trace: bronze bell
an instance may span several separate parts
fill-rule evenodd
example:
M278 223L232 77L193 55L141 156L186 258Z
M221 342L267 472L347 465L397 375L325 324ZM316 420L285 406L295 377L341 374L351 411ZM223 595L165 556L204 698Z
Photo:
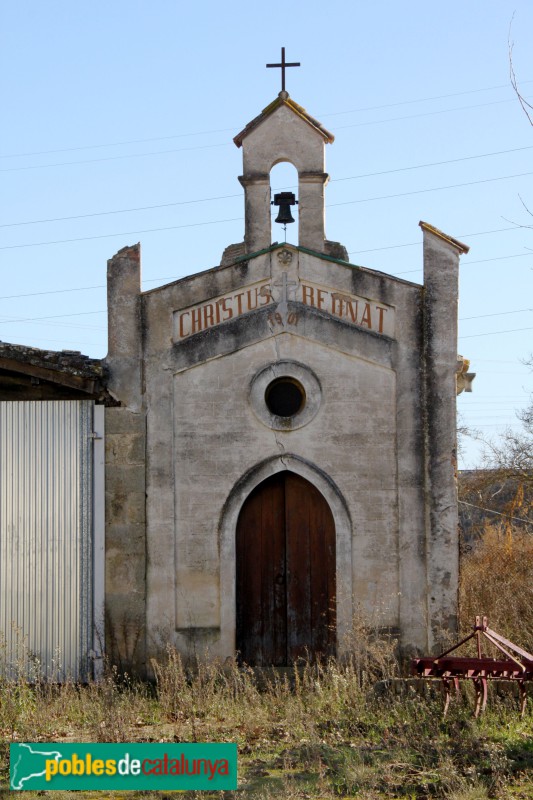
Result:
M274 195L273 205L279 206L279 213L274 222L284 224L284 225L295 222L291 212L290 206L298 203L293 192L282 192Z

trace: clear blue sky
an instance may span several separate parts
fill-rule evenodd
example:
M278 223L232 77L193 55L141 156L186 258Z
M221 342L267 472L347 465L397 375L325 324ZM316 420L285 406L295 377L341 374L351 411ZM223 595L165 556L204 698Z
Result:
M0 137L1 264L0 339L50 349L74 349L99 358L106 354L105 262L121 247L141 240L144 289L217 265L225 245L243 240L243 202L240 184L241 155L231 138L279 92L279 70L265 70L265 63L279 60L281 45L301 67L286 72L290 95L335 134L336 142L327 148L327 236L346 245L352 262L416 281L422 281L420 218L472 246L461 262L460 349L477 374L473 394L459 396L458 405L466 423L489 436L516 422L515 412L527 403L532 375L521 362L533 351L533 231L518 226L533 224L519 199L533 208L533 131L510 88L507 38L513 12L514 65L524 96L533 98L533 5L530 0L450 0L447 4L301 0L241 3L114 0L88 2L13 0L0 10L2 123ZM287 167L276 171L277 189L295 181ZM469 443L462 466L473 466L480 450Z

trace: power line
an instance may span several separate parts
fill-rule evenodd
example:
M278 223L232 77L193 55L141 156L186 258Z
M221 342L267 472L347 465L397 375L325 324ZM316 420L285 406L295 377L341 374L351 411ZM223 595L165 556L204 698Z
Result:
M526 309L521 309L503 312L499 312L481 315L465 318L459 318L459 321L465 321L483 318L520 313L527 312L532 312L533 309L529 308L524 308Z
M109 147L115 147L133 144L141 144L159 141L164 141L179 138L192 137L196 136L230 132L234 130L233 128L227 128L225 129L215 129L208 131L203 131L187 133L175 134L163 136L129 140L109 143L103 143L39 151L32 151L0 155L0 157L5 159L10 158L25 157L41 155L52 155L65 152L73 152L92 149L101 149Z
M471 338L475 338L493 335L505 334L510 333L526 331L533 330L533 327L527 327L527 328L507 330L503 331L496 331L477 334L468 335L464 336L460 336L459 339Z
M533 149L533 146L524 146L522 147L514 148L507 150L490 152L490 153L479 154L436 162L431 162L423 164L404 167L347 177L331 179L330 183L359 179L384 175L436 166L440 166L472 160L527 150Z
M465 261L464 263L469 266L471 265L496 261L509 259L513 258L528 257L526 256L532 257L533 253L523 253L519 254L508 255L473 261Z
M231 142L222 143L158 151L153 151L142 153L127 154L90 159L39 165L22 166L18 167L1 168L0 172L4 172L23 171L73 165L88 164L126 159L170 154L172 153L230 146ZM338 128L338 130L360 126L380 124L390 122L399 121L452 112L453 111L463 111L496 104L513 102L513 98L512 100L498 101L491 103L447 109L402 117L356 123Z
M156 228L99 235L60 240L4 246L0 246L0 250L11 249L59 244L100 239L122 236L136 235L142 233L158 232L216 224L238 221L242 221L243 217L229 219L208 221L204 222L192 223L181 225Z
M464 266L468 266L476 264L486 263L496 261L511 259L513 258L532 257L532 253L526 252L528 253L513 254L490 258L473 261L463 261ZM401 275L417 273L423 271L423 266L412 270L404 271L396 273L397 275Z
M77 323L73 323L54 321L41 321L29 319L27 320L21 320L26 324L32 326L41 326L48 327L52 326L56 327L69 328L79 330L97 331L102 332L106 331L106 326L100 325L90 325ZM19 320L15 321L19 323Z
M361 254L386 250L403 248L406 247L418 246L421 244L421 240L409 243L405 243L357 251L349 251L349 255ZM499 229L494 229L486 231L471 233L458 234L457 238L471 238L479 236L492 234L496 233L520 230L522 226L514 225L513 226Z
M493 178L451 185L430 188L395 194L360 199L349 201L345 201L328 205L329 208L350 204L354 204L379 200L391 199L413 195L456 188L461 188L469 186L483 184L491 182L495 182L501 180L511 179L533 175L533 172L521 173Z
M47 290L38 292L26 293L4 296L0 296L0 300L10 299L14 299L54 294L86 291L90 290L107 288L105 284L97 285L85 287L76 287L64 289ZM152 283L167 280L177 280L177 276L165 276L160 278L144 279L142 283Z
M79 316L99 314L107 313L107 309L102 311L77 312L73 313L54 315L40 317L20 318L7 318L0 319L0 324L8 324L22 322L44 320L50 320L59 318Z
M78 312L37 317L11 318L6 318L0 319L0 324L11 324L25 322L37 322L45 320L52 320L69 317L75 317L107 313L107 310L92 311ZM533 309L525 308L476 316L467 318L460 318L459 321L463 321L483 318L527 312L533 311ZM503 333L516 332L516 330L511 331L498 331L472 335L460 336L460 339L477 337L479 336L494 335L498 333ZM59 293L67 291L80 291L84 289L101 288L105 287L83 287L79 289L61 290L53 290L46 292L33 294L46 294ZM524 328L517 331L530 330L533 328ZM30 295L19 295L19 297L32 296ZM74 325L70 327L82 327ZM503 399L497 402L505 402Z
M375 110L409 104L414 104L420 102L424 102L443 99L470 94L478 93L484 91L489 91L501 89L510 89L509 84L502 85L480 89L462 91L457 93L447 94L414 100L401 101L390 104L359 108L348 111L336 112L328 114L321 114L322 117L354 113L358 113L366 111ZM531 83L533 81L529 80L527 81L522 81L521 84Z
M106 309L103 310L78 312L38 317L10 318L3 317L0 321L0 324L6 324L42 320L49 320L68 317L74 317L98 314L103 314L108 313ZM525 309L520 309L494 313L465 318L459 318L459 321L473 320L488 317L500 316L533 311L533 309L527 308Z
M465 501L459 500L458 503L492 514L500 516L510 520L515 521L526 523L528 525L532 525L533 523L531 520L516 517L503 513L490 509L479 506Z
M382 120L376 120L353 123L349 125L335 127L337 131L349 128L359 127L391 122L408 120L452 112L457 111L463 111L496 105L510 103L516 100L512 98L507 100L494 101L486 103L432 111L430 112L423 112L416 114L393 118L389 118Z
M219 147L226 147L231 144L227 142L225 143L197 146L159 151L105 157L66 162L60 162L49 164L15 167L5 168L1 168L0 172L4 172L23 171L73 165L88 164L140 157L159 155L163 155L180 152L200 150Z
M0 224L0 228L14 227L18 226L47 223L109 215L157 209L175 206L242 197L242 193L219 196L183 201L175 201L168 203L98 212L92 212L84 214ZM533 145L474 155L441 161L396 168L383 171L333 179L331 183L377 176L438 166L501 155L533 149ZM357 252L372 252L370 251L353 251ZM409 245L397 245L399 247ZM291 186L285 188L295 188Z
M242 197L242 193L236 194L197 199L185 201L174 201L168 203L131 208L89 213L62 217L34 220L0 224L0 228L14 227L28 225L65 221L102 216L141 211L165 208L182 205L191 204Z
M482 410L492 410L485 407L490 406L503 406L508 408L518 402L528 401L529 393L524 391L524 394L520 396L506 397L502 397L498 399L482 400L471 400L468 404L469 408L473 407L481 407ZM495 374L492 371L491 374Z
M15 245L1 246L0 250L51 245L106 238L111 238L117 236L135 235L143 233L157 232L237 221L242 221L243 217L220 220L214 220L181 225L114 233L102 235L97 235L60 240L56 240ZM338 203L330 204L328 208L386 199L390 199L456 188L463 188L469 186L528 176L533 174L533 172L527 172L458 184L436 187L389 195L366 198Z
M44 291L18 294L5 296L0 296L0 300L24 298L44 295L65 293L85 291L106 288L105 283L100 285L97 285L85 287L76 287L64 289L46 290ZM144 279L143 283L152 283L165 280L176 280L177 276L165 276L160 278Z
M181 138L220 133L232 132L234 128L229 128L176 134L115 142L101 143L56 149L49 150L33 151L0 155L0 158L10 158L43 155L51 155L63 152L74 152L83 150L139 144ZM510 88L508 84L498 85L499 86L488 87L411 100L398 101L391 103L336 112L320 113L320 116L327 117L377 110L411 104L426 102L488 91ZM533 82L533 80L521 81L521 86Z
M483 423L478 425L476 422L476 427L481 428L495 427L500 429L509 427L509 425L504 423Z
M96 286L83 287L79 287L63 289L49 290L38 292L27 293L4 296L0 296L0 300L21 298L45 295L54 294L74 292L106 288L106 285L94 285Z

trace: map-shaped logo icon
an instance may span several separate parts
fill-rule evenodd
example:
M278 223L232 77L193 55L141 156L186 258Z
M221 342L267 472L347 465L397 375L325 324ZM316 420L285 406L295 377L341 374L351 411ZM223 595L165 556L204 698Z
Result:
M25 784L35 778L44 778L46 770L46 762L52 760L57 761L62 758L62 754L56 750L50 750L48 745L28 744L23 743L11 746L11 790L18 790L31 788L31 783L28 787Z

